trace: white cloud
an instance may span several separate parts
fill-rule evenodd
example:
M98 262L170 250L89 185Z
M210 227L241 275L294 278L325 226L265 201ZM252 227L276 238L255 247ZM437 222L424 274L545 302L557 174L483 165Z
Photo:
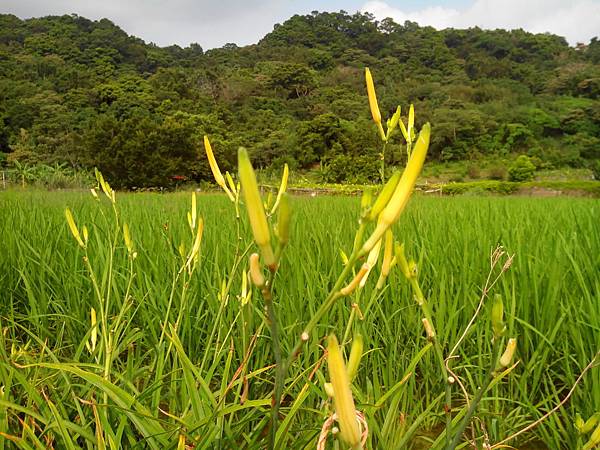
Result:
M401 24L408 20L440 29L451 27L456 28L466 28L476 26L487 29L515 29L520 28L537 33L549 32L563 36L573 45L578 42L587 42L594 36L600 36L600 2L593 0L475 0L471 5L461 9L433 6L414 11L405 11L380 0L365 2L361 10L371 12L379 19L390 17Z
M168 2L157 0L105 0L101 1L61 0L1 0L0 13L11 13L23 18L74 13L90 19L108 18L128 33L163 46L176 43L184 47L195 41L205 49L217 47L229 42L245 45L256 42L273 29L274 23L286 17L282 2L278 0L172 0Z

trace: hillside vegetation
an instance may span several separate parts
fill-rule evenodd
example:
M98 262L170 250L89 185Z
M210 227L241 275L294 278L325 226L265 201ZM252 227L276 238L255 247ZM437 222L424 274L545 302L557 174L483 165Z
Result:
M364 66L372 68L383 114L389 117L399 104L406 112L410 103L416 104L418 128L428 120L433 124L430 158L437 161L486 161L497 178L504 178L507 163L526 153L537 169L596 166L600 157L600 44L595 37L590 43L573 48L562 37L515 30L437 30L410 22L376 21L370 14L316 13L293 16L254 45L239 47L233 44L204 52L199 44L161 48L129 35L107 19L93 21L74 15L23 20L11 15L0 15L0 165L63 164L76 169L98 167L118 187L170 186L184 180L211 180L208 164L199 156L202 134L209 134L225 171L233 169L237 147L246 146L259 168L280 167L285 161L298 170L318 169L322 181L363 183L376 180L380 146L370 118L363 77ZM404 165L405 147L398 136L386 152L387 166Z

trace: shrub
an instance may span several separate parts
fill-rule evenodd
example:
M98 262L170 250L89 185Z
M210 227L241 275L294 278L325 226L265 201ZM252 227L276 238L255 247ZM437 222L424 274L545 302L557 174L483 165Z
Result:
M459 183L464 181L464 174L460 173L454 173L449 177L449 181L452 182L459 182Z
M481 172L480 168L478 164L470 164L467 168L467 173L470 179L477 179L481 177Z
M592 170L592 179L600 181L600 159L596 159L598 160L593 160L590 165L590 169Z
M505 180L507 176L507 170L505 166L503 165L498 165L494 166L489 169L488 178L494 180Z
M323 181L330 183L340 183L344 182L354 184L365 184L376 181L379 176L378 167L379 169L378 161L368 156L361 156L355 157L343 154L339 154L327 161L323 168L322 175Z
M508 170L509 180L519 182L528 181L533 179L536 168L528 156L524 155L520 155L513 163Z

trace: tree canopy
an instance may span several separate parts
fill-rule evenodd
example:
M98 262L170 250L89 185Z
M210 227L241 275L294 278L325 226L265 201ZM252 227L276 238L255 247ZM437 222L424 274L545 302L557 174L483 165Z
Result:
M266 168L286 162L299 169L321 168L325 180L365 182L377 178L377 156L381 146L370 117L364 84L364 66L372 68L383 115L389 117L399 104L404 112L414 102L419 126L427 120L433 124L430 158L442 161L474 159L497 155L528 155L547 167L582 166L600 159L600 41L595 37L586 45L570 47L564 38L550 34L534 34L519 30L448 29L439 31L410 22L398 24L389 19L377 21L370 14L341 12L294 15L254 45L239 47L233 44L204 52L200 45L160 47L129 35L107 19L92 21L74 14L22 20L12 15L0 15L0 163L66 163L76 168L99 168L120 187L169 186L180 180L210 180L210 170L202 155L202 135L209 134L223 169L233 169L237 147L246 146L257 165ZM399 134L388 147L388 164L401 164L406 155Z

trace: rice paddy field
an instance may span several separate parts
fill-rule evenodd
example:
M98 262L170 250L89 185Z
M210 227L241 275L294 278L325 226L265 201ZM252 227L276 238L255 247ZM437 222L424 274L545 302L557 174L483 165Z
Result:
M25 448L196 448L201 449L266 448L271 431L274 361L269 328L261 293L244 279L254 242L243 209L237 221L234 207L224 194L197 195L198 216L204 219L204 232L195 271L189 271L178 249L189 250L195 241L187 221L191 194L117 194L118 225L110 202L85 192L0 191L0 449ZM405 244L406 255L417 262L419 283L431 307L438 341L446 355L455 346L476 310L490 269L491 252L500 244L506 253L491 273L494 279L512 254L512 264L493 287L452 361L452 368L471 401L490 371L493 335L490 320L491 298L498 293L503 300L508 337L516 337L515 368L486 390L461 442L488 449L542 419L504 444L519 448L579 448L589 439L575 428L577 413L585 420L600 411L600 367L592 366L578 379L600 348L600 201L584 198L471 197L437 198L415 196L393 230L395 239ZM326 335L335 332L347 355L353 336L360 332L364 341L363 355L352 388L356 408L362 412L369 427L366 449L444 448L445 384L409 284L396 265L383 289L376 289L377 269L362 288L338 300L319 322L286 374L274 447L313 450L333 407L324 387L328 374L324 347ZM344 268L342 251L350 254L359 218L359 197L291 197L292 220L289 242L274 280L273 297L283 355L287 355ZM90 239L84 251L73 237L64 216L68 206L80 231L86 225ZM451 390L451 414L459 421L468 406L458 381ZM345 448L330 435L325 448ZM121 224L127 223L131 242L125 241Z

